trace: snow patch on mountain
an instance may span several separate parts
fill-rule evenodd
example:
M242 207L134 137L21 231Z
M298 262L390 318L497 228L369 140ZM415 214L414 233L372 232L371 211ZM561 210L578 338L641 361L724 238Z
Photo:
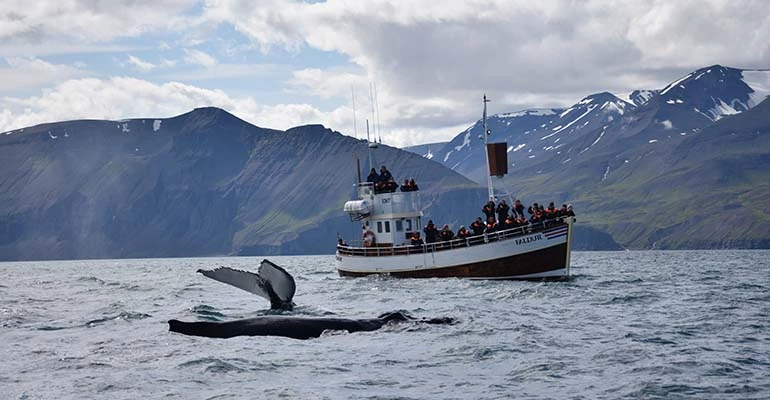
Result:
M749 94L750 100L748 106L753 107L765 100L770 94L770 70L744 70L742 73L743 80L754 92Z
M660 93L660 95L664 95L681 83L692 76L693 76L694 72L684 76L670 84L665 87ZM681 88L684 88L683 84Z
M515 112L498 114L496 116L503 118L513 118L525 116L541 116L556 115L558 110L551 109L547 108L537 108L535 109L529 109Z

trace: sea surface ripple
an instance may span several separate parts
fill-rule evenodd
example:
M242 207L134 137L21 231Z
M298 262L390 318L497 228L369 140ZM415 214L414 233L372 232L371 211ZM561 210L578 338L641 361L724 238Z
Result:
M327 332L320 338L303 341L279 337L239 337L225 340L193 337L168 332L167 320L227 320L269 313L267 300L195 274L196 269L226 266L255 271L261 257L104 260L0 263L0 383L4 398L20 399L105 398L154 398L209 399L219 398L494 399L498 398L559 399L691 398L696 399L770 399L770 251L705 251L649 252L577 252L572 255L572 279L566 282L473 281L458 279L399 280L387 277L338 278L333 256L269 257L295 276L297 288L295 315L371 318L387 311L405 310L417 317L455 317L459 322L453 325L392 325L378 331L353 333Z

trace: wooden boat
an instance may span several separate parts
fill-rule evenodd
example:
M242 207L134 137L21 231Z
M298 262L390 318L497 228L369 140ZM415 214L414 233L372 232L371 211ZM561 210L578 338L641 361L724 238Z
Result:
M412 234L423 230L419 191L405 192L378 192L371 182L361 182L357 184L358 198L345 203L344 210L352 220L362 224L362 239L353 243L338 243L336 255L338 273L342 276L362 276L372 274L386 274L391 276L411 278L456 277L480 279L567 279L570 274L570 260L572 229L575 219L572 215L560 215L544 221L459 239L416 245L411 244ZM491 176L507 172L507 160L504 143L487 144L487 135L483 135L486 147L485 154L490 171L488 182L489 199L495 201ZM486 95L484 101L484 132L488 132L486 128ZM370 152L378 146L374 143L370 145ZM494 161L490 163L490 153Z

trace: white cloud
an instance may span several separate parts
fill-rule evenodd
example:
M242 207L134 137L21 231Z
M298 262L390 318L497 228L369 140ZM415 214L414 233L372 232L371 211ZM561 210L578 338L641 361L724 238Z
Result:
M185 61L190 64L199 65L205 67L211 67L217 64L217 60L215 58L204 52L196 49L185 49Z
M144 61L139 58L132 55L128 55L128 62L139 70L143 72L148 72L155 68L155 65L149 62Z
M285 129L298 125L321 122L333 126L327 116L335 113L325 114L311 106L303 104L284 104L268 106L259 104L249 97L233 97L222 91L205 89L177 82L158 84L130 77L114 77L109 79L82 79L68 80L36 96L25 98L13 98L7 97L0 99L0 131L7 131L47 122L87 118L114 120L128 118L163 118L185 113L196 107L211 106L222 108L258 126Z
M183 13L195 5L191 2L183 0L134 0L130 2L72 1L38 1L33 4L24 0L4 0L0 5L0 40L4 42L35 43L46 41L66 43L72 39L86 43L98 43L121 37L133 37L152 31L164 29L181 24L187 19Z
M75 65L59 64L54 64L35 57L8 57L4 59L8 67L0 67L0 90L5 92L20 89L27 89L39 87L54 82L69 78L83 75L86 71Z

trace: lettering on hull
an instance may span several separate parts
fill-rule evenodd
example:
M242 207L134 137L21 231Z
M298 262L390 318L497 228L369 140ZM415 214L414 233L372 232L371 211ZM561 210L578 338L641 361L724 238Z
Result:
M543 238L542 234L537 234L539 235L532 236L516 239L515 240L516 245L521 245L537 241L543 240Z

